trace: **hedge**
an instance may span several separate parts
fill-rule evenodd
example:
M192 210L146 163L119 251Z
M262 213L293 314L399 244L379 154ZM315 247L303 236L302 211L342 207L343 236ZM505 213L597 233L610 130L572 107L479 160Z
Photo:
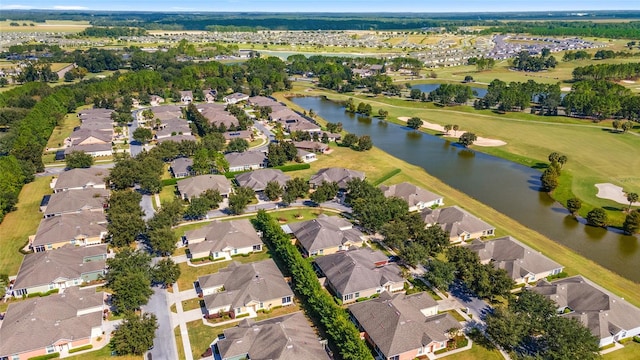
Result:
M59 293L59 289L55 288L57 289L53 289L46 292L32 293L27 295L27 298L40 297L44 297L53 294Z
M69 353L74 353L91 349L93 348L93 345L89 344L87 345L76 348L74 348L69 350Z
M49 359L58 358L60 357L60 353L59 352L55 352L50 354L32 357L27 359L30 360L45 360Z
M323 328L332 347L336 349L343 360L373 360L373 357L366 344L361 340L359 331L349 319L347 312L334 302L333 297L323 290L319 283L312 265L302 257L296 246L291 243L289 236L284 233L278 222L264 211L260 210L255 221L257 229L263 232L263 240L271 252L275 261L284 273L289 274L292 278L293 290L308 314L318 326Z
M161 183L163 187L166 186L176 185L178 180L181 180L177 178L170 178L168 179L163 179L162 178Z
M310 169L311 165L307 163L301 163L303 164L298 164L284 165L276 167L274 167L274 169L278 169L284 172L287 172L301 170Z

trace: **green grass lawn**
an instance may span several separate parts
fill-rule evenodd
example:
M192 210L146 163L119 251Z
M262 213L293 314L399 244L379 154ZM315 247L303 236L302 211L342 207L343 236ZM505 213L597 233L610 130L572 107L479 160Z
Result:
M182 300L183 311L187 311L201 308L201 299L197 298L195 299L191 299L183 301Z
M236 323L232 323L214 327L203 324L202 320L198 320L187 323L188 334L194 359L199 359L203 353L207 351L211 343L219 334L223 334L224 329L230 328L236 326Z
M73 356L69 357L74 360L139 360L143 359L143 356L136 356L132 355L122 356L112 356L111 353L112 352L111 347L108 345L101 349L94 351L78 355Z
M503 358L499 351L495 349L488 349L480 345L474 343L471 349L469 350L447 356L445 359L450 360L499 360Z
M181 271L181 275L177 283L180 291L184 291L193 287L193 282L200 276L216 273L221 269L227 267L232 261L218 261L207 265L195 267L187 265L187 263L180 263L179 266ZM241 263L247 263L259 261L271 258L269 251L263 251L259 253L254 253L248 256L237 256L233 257L233 261L237 261Z
M174 329L174 334L176 342L178 357L179 360L184 360L187 358L186 357L182 340L182 336L181 333L180 328L179 326Z
M176 197L176 186L174 185L169 185L162 187L162 188L159 194L161 204L162 203L168 203L173 201Z
M42 218L42 214L39 210L39 206L43 196L53 192L49 186L52 176L36 178L34 182L25 185L20 192L17 210L7 214L0 226L0 273L12 275L17 274L23 257L19 250L27 244L29 236L35 234Z
M640 343L635 342L631 341L625 344L623 349L617 350L602 356L603 360L623 360L638 359L640 352Z

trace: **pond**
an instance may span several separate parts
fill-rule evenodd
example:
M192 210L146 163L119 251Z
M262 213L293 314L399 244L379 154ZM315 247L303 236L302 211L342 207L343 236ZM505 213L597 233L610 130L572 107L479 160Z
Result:
M424 168L427 172L451 186L492 207L525 225L570 248L584 256L636 282L640 281L640 255L637 238L623 235L603 229L586 226L575 221L561 205L555 202L547 194L539 192L539 171L503 159L460 147L453 143L439 137L414 131L408 128L381 120L358 121L358 117L344 112L344 107L333 102L317 97L301 97L292 99L294 103L306 109L312 109L326 120L332 122L342 122L345 130L358 135L370 135L375 146L390 154L407 162ZM509 234L517 238L519 234Z

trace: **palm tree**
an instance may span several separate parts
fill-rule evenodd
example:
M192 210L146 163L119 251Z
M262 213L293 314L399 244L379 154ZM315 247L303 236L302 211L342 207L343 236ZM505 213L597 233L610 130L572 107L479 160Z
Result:
M561 168L562 168L564 164L568 161L568 159L566 155L560 155L557 161L559 162Z
M630 210L632 206L633 203L638 201L639 197L638 193L636 193L630 192L632 193L627 193L627 201L629 201L629 206L628 210Z
M452 125L450 124L446 124L448 125L444 125L444 130L447 135L452 128Z
M454 136L458 135L457 134L458 129L459 131L459 125L456 124L452 126L452 128L454 131Z

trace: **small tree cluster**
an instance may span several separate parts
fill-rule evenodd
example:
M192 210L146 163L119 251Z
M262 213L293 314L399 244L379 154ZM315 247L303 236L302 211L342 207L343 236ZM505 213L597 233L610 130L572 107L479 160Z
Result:
M568 160L567 156L560 154L556 152L552 152L548 157L550 163L541 176L541 181L542 189L547 192L551 192L556 189L559 183L559 177L561 173L562 168Z
M323 181L321 185L316 188L314 192L310 195L310 199L317 204L331 200L336 197L339 190L338 184L334 182L329 182Z
M469 289L478 296L482 298L492 298L495 296L502 296L507 297L511 296L510 290L515 286L514 282L504 269L496 269L493 264L482 264L477 254L466 247L450 247L447 252L447 257L450 263L454 264L457 271L457 276L466 286Z
M92 156L82 151L74 151L69 154L65 156L66 166L68 169L81 168L88 168L93 165L94 161Z
M309 185L304 179L296 177L287 181L285 185L285 189L282 199L284 203L289 204L293 203L299 198L305 198L309 191Z
M152 313L147 313L141 316L129 311L114 333L111 344L114 351L120 356L130 354L140 356L144 354L153 344L155 336L155 332L158 328L157 317Z
M107 213L107 218L109 222L106 228L109 232L111 244L116 247L126 247L134 241L141 234L145 232L146 226L142 217L144 213L140 207L140 203L142 196L138 193L130 190L112 191L109 201L109 207Z
M363 151L370 150L373 146L373 144L370 136L366 135L359 137L354 134L348 133L342 138L341 143L342 146L349 147L355 150L359 151Z
M288 161L293 161L297 156L297 149L293 143L289 142L281 141L283 142L269 144L268 149L267 162L269 167L275 167L283 165Z
M229 196L229 211L233 214L242 214L250 202L255 199L255 192L251 188L247 187L237 187L234 193Z
M471 145L477 140L477 136L473 133L469 132L464 132L460 137L458 141L458 143L459 143L465 147L467 147Z
M416 117L411 117L407 122L407 126L412 129L419 129L424 123L420 118Z
M199 219L205 216L208 211L218 208L219 204L223 201L223 197L218 190L208 189L198 197L195 197L191 199L188 207L185 212L185 217L192 219Z

